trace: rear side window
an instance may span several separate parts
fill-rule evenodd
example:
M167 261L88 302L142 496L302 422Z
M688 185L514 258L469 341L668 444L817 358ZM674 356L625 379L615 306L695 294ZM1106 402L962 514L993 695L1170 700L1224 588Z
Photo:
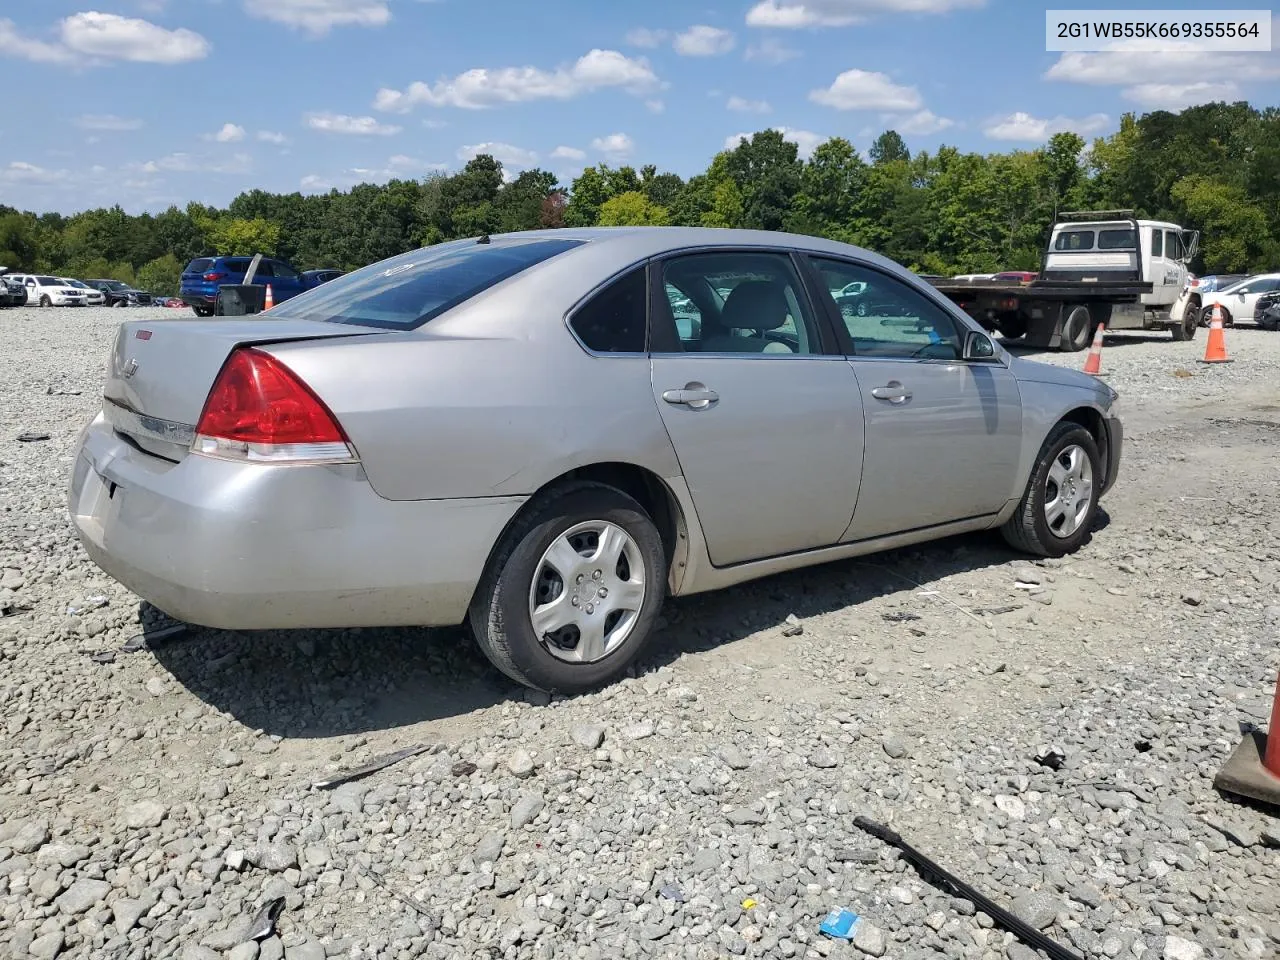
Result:
M491 287L546 260L582 244L580 240L549 239L478 243L474 240L457 241L404 254L345 275L288 300L274 308L272 315L401 330L414 329Z
M1055 251L1073 252L1093 249L1095 235L1093 230L1074 230L1060 232L1055 240L1054 247Z
M1137 245L1137 239L1136 232L1131 229L1115 229L1101 230L1098 235L1097 247L1101 250L1135 249Z
M223 268L229 272L234 273L246 273L250 262L250 258L227 258L223 263Z
M213 264L213 260L206 258L192 260L186 267L184 272L189 273L197 273L202 274L210 271Z
M646 344L647 288L645 267L641 266L631 271L599 292L573 314L569 326L588 349L597 353L644 353Z

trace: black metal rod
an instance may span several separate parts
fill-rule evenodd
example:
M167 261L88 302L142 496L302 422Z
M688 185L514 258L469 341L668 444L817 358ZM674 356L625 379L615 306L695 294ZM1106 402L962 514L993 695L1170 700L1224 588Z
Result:
M959 879L928 857L911 846L897 832L860 815L854 822L856 827L898 849L926 880L949 894L968 900L1005 930L1012 933L1029 946L1042 950L1053 960L1084 960L1080 956L1070 951Z

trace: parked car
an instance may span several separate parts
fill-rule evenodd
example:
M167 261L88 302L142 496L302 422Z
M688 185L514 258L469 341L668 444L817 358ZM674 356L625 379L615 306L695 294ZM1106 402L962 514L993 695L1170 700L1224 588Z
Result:
M993 275L992 279L999 281L1016 281L1020 283L1029 283L1037 279L1039 275L1037 272L1029 271L1003 271Z
M55 277L44 275L16 274L9 276L22 284L25 290L25 301L27 305L44 307L57 306L86 306L86 291L67 285L65 281Z
M1203 312L1203 297L1245 279L1247 275L1220 274L1197 277L1189 274L1187 280L1170 309L1170 318L1177 326L1194 321L1197 325L1207 325L1208 321L1200 323L1200 318Z
M26 301L26 289L16 275L7 274L0 277L0 307L13 307L25 305Z
M182 275L179 294L191 307L197 316L206 317L213 315L220 286L242 284L253 257L218 256L194 259L186 267ZM271 258L262 258L253 279L254 285L271 285L274 304L279 304L292 298L315 285L308 282L302 274L285 261Z
M85 282L103 293L106 299L106 305L111 307L120 308L142 306L150 306L153 302L150 294L132 287L123 281L107 279L93 279Z
M344 271L326 268L314 270L304 271L302 275L308 288L316 286L330 281L344 275Z
M66 285L84 291L87 306L102 306L105 302L105 294L99 290L79 280L73 279L62 278L62 282Z
M1255 307L1254 319L1258 326L1265 330L1280 330L1280 290L1260 296Z
M1249 320L1255 318L1257 302L1262 295L1280 290L1280 272L1252 276L1200 297L1200 310L1201 326L1211 322L1214 306L1220 306L1224 326L1233 326L1237 319Z
M786 570L968 532L1000 529L1016 549L1051 558L1075 552L1088 540L1100 499L1117 478L1123 437L1116 392L1096 377L1011 356L951 301L898 265L869 251L820 238L741 230L614 228L541 231L443 243L365 267L279 305L269 317L180 324L126 321L116 337L100 410L78 439L69 491L69 513L87 552L102 569L163 611L186 622L231 630L470 623L479 645L498 668L517 681L546 691L584 691L619 678L651 638L665 597L713 590ZM856 280L874 302L896 301L914 312L909 325L841 315L832 295ZM669 304L688 299L700 314L697 334L683 336Z

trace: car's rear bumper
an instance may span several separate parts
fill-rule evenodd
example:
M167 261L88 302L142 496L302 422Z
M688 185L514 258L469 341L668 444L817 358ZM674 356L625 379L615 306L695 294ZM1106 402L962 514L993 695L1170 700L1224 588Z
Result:
M177 464L142 453L124 441L100 415L83 432L75 457L69 495L69 511L81 541L92 560L122 584L169 615L193 624L226 629L310 628L460 624L494 543L526 498L505 497L425 501L388 501L375 494L359 464L323 466L241 464L192 455Z
M1118 477L1123 451L1123 426L1121 420L1117 417L1109 417L1104 421L1107 432L1108 451L1106 475L1101 493L1104 494L1112 488Z

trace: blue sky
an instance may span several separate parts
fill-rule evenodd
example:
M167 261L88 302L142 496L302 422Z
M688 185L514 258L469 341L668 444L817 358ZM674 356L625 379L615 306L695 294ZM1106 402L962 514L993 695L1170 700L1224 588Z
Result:
M586 163L653 163L686 176L697 172L738 133L779 127L807 153L827 136L844 136L863 151L886 126L900 130L914 151L949 143L976 152L1035 146L1062 128L1090 137L1113 131L1123 111L1178 108L1215 99L1248 99L1258 106L1280 103L1280 57L1275 53L1135 52L1062 54L1045 52L1044 5L1018 0L654 0L643 3L555 0L6 0L0 13L0 79L11 105L0 125L0 202L26 209L64 211L119 203L131 212L196 201L223 205L245 188L311 192L456 168L477 151L492 152L514 172L534 165L554 171L566 185Z

